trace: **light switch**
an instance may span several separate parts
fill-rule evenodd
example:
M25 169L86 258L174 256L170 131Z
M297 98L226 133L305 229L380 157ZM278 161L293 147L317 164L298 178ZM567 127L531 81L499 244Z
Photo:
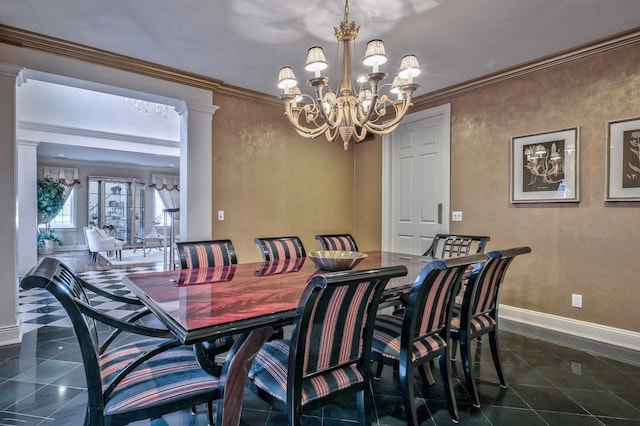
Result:
M219 212L218 210L218 219L219 221L223 221L224 219L224 211L220 210Z
M452 214L452 221L455 222L461 222L462 220L462 211L453 211Z

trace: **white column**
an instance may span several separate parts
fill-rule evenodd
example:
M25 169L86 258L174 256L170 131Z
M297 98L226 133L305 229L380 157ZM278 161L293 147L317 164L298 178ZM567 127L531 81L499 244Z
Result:
M0 63L0 99L2 99L2 108L0 108L0 201L0 245L0 294L0 345L19 342L21 338L18 313L17 258L16 253L17 219L18 202L16 188L16 118L15 114L16 96L16 81L22 68L10 64Z
M17 230L18 251L17 255L18 267L18 276L24 276L37 262L37 229L38 225L37 204L37 150L38 142L18 140L17 145L17 174L19 177L17 184L18 198L18 216L20 225Z
M213 219L212 204L212 115L219 107L212 105L200 104L192 102L183 102L175 108L177 112L181 116L180 183L180 227L179 234L182 241L211 239L212 234L212 223Z

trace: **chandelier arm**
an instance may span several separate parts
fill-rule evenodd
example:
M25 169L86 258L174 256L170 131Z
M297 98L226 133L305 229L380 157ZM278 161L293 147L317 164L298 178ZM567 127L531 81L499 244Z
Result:
M316 137L322 134L326 129L329 125L325 123L321 125L316 128L312 128L306 127L300 124L294 117L292 108L291 103L287 103L289 104L285 104L285 115L293 126L299 133L306 137L312 138ZM310 135L306 136L305 135Z
M369 122L365 123L366 126L379 132L384 130L389 126L393 126L397 127L397 124L403 119L407 112L409 108L413 105L411 97L409 97L402 102L402 107L398 108L396 102L393 105L396 111L395 117L392 120L388 121L381 125L374 124L373 122Z
M356 125L362 126L364 123L369 121L376 107L376 106L379 96L378 94L374 94L372 98L366 114L362 117L360 118L356 116L361 114L357 113L354 117L354 122L358 124Z
M326 139L330 142L334 142L338 135L338 131L337 127L335 128L329 128L324 132L325 134ZM333 133L330 132L333 130Z
M353 136L356 142L356 143L361 141L366 137L367 133L367 131L365 127L363 126L361 126L361 130L359 134L356 127L354 130Z
M308 139L312 139L315 138L321 134L323 133L321 132L317 134L303 131L302 131L296 128L293 129L301 136Z
M400 120L394 124L387 127L388 123L382 126L378 125L373 125L369 122L365 123L362 127L368 131L375 134L380 135L384 135L388 134L392 132L400 125Z

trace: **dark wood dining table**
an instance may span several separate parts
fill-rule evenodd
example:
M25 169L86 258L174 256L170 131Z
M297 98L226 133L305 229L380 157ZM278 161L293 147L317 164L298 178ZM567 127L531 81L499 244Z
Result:
M224 396L218 403L217 424L237 426L240 422L243 395L247 372L257 352L273 332L273 327L291 323L299 303L300 297L310 278L318 274L332 273L317 269L311 258L296 259L242 264L204 268L130 274L124 277L124 283L172 332L184 344L193 344L236 333L246 333L246 337L227 359L223 371L226 381ZM423 267L432 260L428 257L380 251L373 251L353 269L360 270L402 265L407 269L407 275L391 279L385 289L385 299L390 300L407 291Z

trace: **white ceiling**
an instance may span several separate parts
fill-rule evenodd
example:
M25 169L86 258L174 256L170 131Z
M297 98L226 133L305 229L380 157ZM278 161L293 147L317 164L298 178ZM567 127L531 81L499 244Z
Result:
M279 68L284 65L292 65L301 84L310 77L303 69L307 48L316 45L323 46L330 66L329 78L334 81L338 80L333 29L342 20L344 9L343 0L183 0L179 1L131 0L92 1L80 0L0 0L0 23L152 62L221 80L228 84L272 95L279 95L275 82ZM424 94L588 43L638 27L640 0L350 0L350 18L362 26L356 45L357 73L366 41L374 37L384 39L389 60L382 70L393 76L403 54L413 53L418 56L423 72L417 79L421 86L416 95Z

